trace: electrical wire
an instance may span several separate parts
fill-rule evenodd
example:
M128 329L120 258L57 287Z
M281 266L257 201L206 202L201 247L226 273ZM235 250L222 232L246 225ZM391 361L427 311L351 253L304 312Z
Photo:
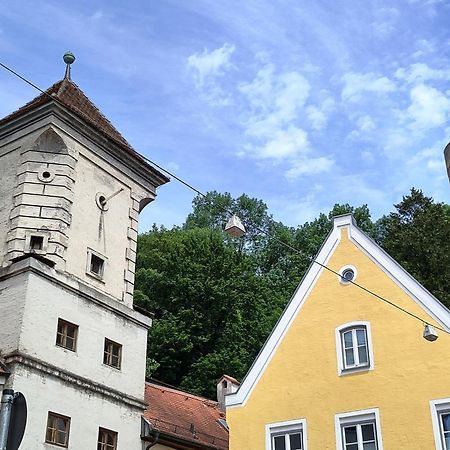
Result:
M393 302L352 280L345 280L349 283L391 306L399 310L413 318L419 321L424 325L431 325L428 321L413 313L405 309ZM246 220L241 220L247 228L251 228L263 234L272 239L281 245L300 255L307 257L307 255L302 251L285 242L258 226ZM185 181L176 175L150 159L142 155L140 155L146 162L162 171L169 176L182 184L204 198L208 196L189 183ZM0 66L24 82L48 97L64 106L66 105L56 97L52 96L47 92L43 90L23 76L0 61ZM312 263L319 265L319 266L341 278L342 276L340 273L321 263L315 259L312 259ZM432 326L436 329L450 335L450 332L442 327L433 324ZM235 214L231 211L227 209L224 211L231 215Z

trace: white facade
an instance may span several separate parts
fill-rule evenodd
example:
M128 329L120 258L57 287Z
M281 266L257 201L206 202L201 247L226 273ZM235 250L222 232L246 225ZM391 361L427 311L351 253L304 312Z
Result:
M117 433L117 450L141 450L140 430L142 413L145 407L144 396L147 331L152 320L133 309L133 296L138 217L139 211L156 196L156 188L168 180L136 156L129 147L103 134L81 115L75 114L76 104L66 109L60 102L47 101L0 124L0 315L2 319L0 330L0 352L11 373L4 386L24 394L28 404L28 423L21 448L32 450L58 448L55 444L46 442L47 417L49 412L70 418L70 429L67 447L74 450L96 448L100 427ZM77 326L75 351L57 344L58 320ZM105 339L120 345L120 364L116 367L104 363ZM65 89L79 89L66 78L61 85Z

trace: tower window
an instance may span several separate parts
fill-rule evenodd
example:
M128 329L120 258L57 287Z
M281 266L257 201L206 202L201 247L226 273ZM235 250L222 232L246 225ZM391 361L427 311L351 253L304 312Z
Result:
M99 276L103 276L103 272L104 260L99 257L95 255L91 255L91 258L90 271L95 274Z
M53 413L54 412L48 412L48 417L45 442L49 443L63 447L68 447L69 434L70 424L70 418L68 417Z
M103 363L110 366L120 369L121 365L122 345L110 340L106 338L105 339L104 352L104 356Z
M116 432L102 428L99 428L98 442L98 446L97 449L100 450L116 450L117 448L117 436L118 436L117 432Z
M97 253L90 249L88 249L88 259L87 264L86 273L99 279L103 279L106 258Z
M62 319L58 319L58 325L56 341L56 345L67 349L72 351L76 351L76 347L78 332L78 326Z
M30 237L30 242L29 246L31 251L42 250L43 250L44 241L44 237L42 236L37 236L33 235L31 236Z

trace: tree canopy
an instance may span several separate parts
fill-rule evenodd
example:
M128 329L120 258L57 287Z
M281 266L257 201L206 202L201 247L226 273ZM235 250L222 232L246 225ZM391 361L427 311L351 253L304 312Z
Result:
M333 216L351 212L362 229L371 236L406 269L449 307L450 299L450 206L436 202L414 188L391 212L373 223L368 206L335 205L328 214L320 214L315 220L294 228L275 221L263 201L243 195L235 199L229 194L210 192L204 197L197 196L193 202L193 208L184 225L170 230L155 227L138 238L135 303L156 315L148 339L148 374L170 384L214 398L216 381L224 372L240 379L244 376L311 262L331 229ZM247 226L247 235L238 239L229 238L222 230L230 212L238 214Z

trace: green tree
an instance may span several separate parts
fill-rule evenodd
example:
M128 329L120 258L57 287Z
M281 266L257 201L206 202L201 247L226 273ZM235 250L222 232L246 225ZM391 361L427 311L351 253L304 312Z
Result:
M154 326L150 329L148 341L148 355L153 361L148 367L151 375L173 385L185 387L194 392L212 396L215 388L215 380L225 373L231 373L235 376L242 377L273 325L275 318L272 312L276 305L282 305L285 300L279 293L274 293L267 285L267 279L257 274L254 258L238 250L227 242L223 232L214 229L200 228L167 230L154 228L151 232L139 236L138 247L135 303L155 314Z
M435 203L432 198L425 196L420 190L413 188L408 196L404 196L401 202L395 206L396 211L382 217L376 224L376 239L388 253L392 256L412 275L449 308L450 306L450 207L443 203Z

